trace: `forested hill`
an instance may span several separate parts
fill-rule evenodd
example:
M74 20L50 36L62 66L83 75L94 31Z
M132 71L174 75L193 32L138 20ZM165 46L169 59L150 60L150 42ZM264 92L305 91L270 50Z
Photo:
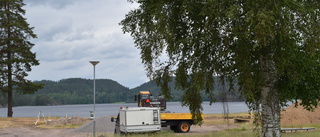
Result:
M62 104L91 104L93 101L93 79L72 78L64 79L57 82L44 80L42 81L35 81L35 83L41 83L45 84L44 88L38 91L35 95L35 105L48 105L53 104L51 105ZM127 100L127 96L130 91L129 88L125 87L117 82L112 80L106 79L96 79L96 103L106 103L123 102Z
M40 83L44 84L44 88L40 90L34 94L30 94L23 95L15 93L14 96L14 105L17 106L50 105L76 104L91 104L93 101L93 79L72 78L56 81L51 81L47 80L37 81L33 81L36 83ZM160 92L160 88L152 81L143 84L135 88L131 89L122 85L115 81L108 79L96 79L96 103L104 103L127 102L134 102L134 95L140 91L144 91L149 90L154 95L158 95ZM174 82L169 85L172 89L172 93L173 99L169 101L180 101L182 92L173 88ZM236 93L228 93L228 101L243 101L243 99ZM5 94L0 94L0 105L5 106L6 102L6 98ZM216 96L216 100L219 101L220 99L221 92L215 90ZM203 99L205 100L209 100L204 94Z

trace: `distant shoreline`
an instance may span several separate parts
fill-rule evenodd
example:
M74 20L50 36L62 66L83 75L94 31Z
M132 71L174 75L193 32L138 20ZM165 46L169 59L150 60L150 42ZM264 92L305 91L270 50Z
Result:
M53 116L66 117L64 116L79 117L89 117L90 113L93 109L94 105L92 104L77 104L75 105L70 105L48 106L21 106L13 107L13 117L37 117L40 111L46 116L48 115ZM117 102L119 103L95 104L96 110L96 114L95 112L96 117L102 116L106 116L115 115L118 113L120 107L137 107L137 103L123 103ZM202 107L203 105L203 114L214 114L223 113L224 108L221 102L214 103L210 106L210 102L203 102ZM167 109L165 110L175 113L190 113L189 107L181 106L181 102L167 102ZM249 110L245 102L228 102L229 113L244 112L248 112ZM7 112L6 108L0 108L0 117L7 117Z
M25 105L13 106L13 108L16 107L29 107L44 106L57 106L72 105L90 105L90 103L86 103L88 104L58 104L52 105L54 104L48 105ZM120 104L133 103L137 103L135 102L114 102L112 103L95 103L98 104ZM180 101L169 101L167 102L176 103L180 103ZM225 103L239 102L240 101L229 101ZM0 108L7 108L7 106L4 106L0 105ZM203 101L203 103L210 102L208 101ZM223 103L221 102L212 102L215 103Z

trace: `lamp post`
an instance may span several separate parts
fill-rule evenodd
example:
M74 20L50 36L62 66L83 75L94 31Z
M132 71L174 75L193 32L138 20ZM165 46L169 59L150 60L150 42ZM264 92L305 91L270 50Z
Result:
M93 93L94 91L93 96L93 100L94 106L93 115L94 113L93 120L94 120L93 123L93 136L95 137L95 131L96 131L95 127L96 123L95 118L95 66L101 61L89 61L93 66L94 70L94 74L93 85Z

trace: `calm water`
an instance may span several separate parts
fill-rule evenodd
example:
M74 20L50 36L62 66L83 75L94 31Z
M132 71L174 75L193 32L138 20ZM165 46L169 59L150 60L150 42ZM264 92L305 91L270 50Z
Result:
M89 117L89 111L93 111L93 104L86 104L84 105L73 105L51 106L28 106L14 107L13 110L13 117L37 117L40 111L47 117L48 116L63 116L76 117L74 116L83 117ZM116 115L118 112L120 106L127 107L125 106L132 107L136 107L137 103L122 103L118 104L96 104L96 117L103 116ZM203 109L204 107L203 113L207 114L218 113L223 113L223 108L222 103L216 102L218 103L213 103L210 107L209 102L204 102L203 105ZM248 112L248 108L244 102L228 102L229 113L246 112ZM169 111L177 113L188 113L189 109L186 107L182 107L180 103L181 102L167 102L167 111ZM0 117L6 117L7 113L7 108L0 108Z

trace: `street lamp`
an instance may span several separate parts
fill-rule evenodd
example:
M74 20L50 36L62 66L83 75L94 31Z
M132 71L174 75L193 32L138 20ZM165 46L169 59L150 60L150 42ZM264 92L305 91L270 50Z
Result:
M89 61L93 66L94 70L94 74L93 85L93 93L94 91L93 100L94 105L93 116L94 114L93 118L94 122L93 120L93 136L95 137L95 130L96 132L95 127L96 123L95 118L95 66L101 61Z

